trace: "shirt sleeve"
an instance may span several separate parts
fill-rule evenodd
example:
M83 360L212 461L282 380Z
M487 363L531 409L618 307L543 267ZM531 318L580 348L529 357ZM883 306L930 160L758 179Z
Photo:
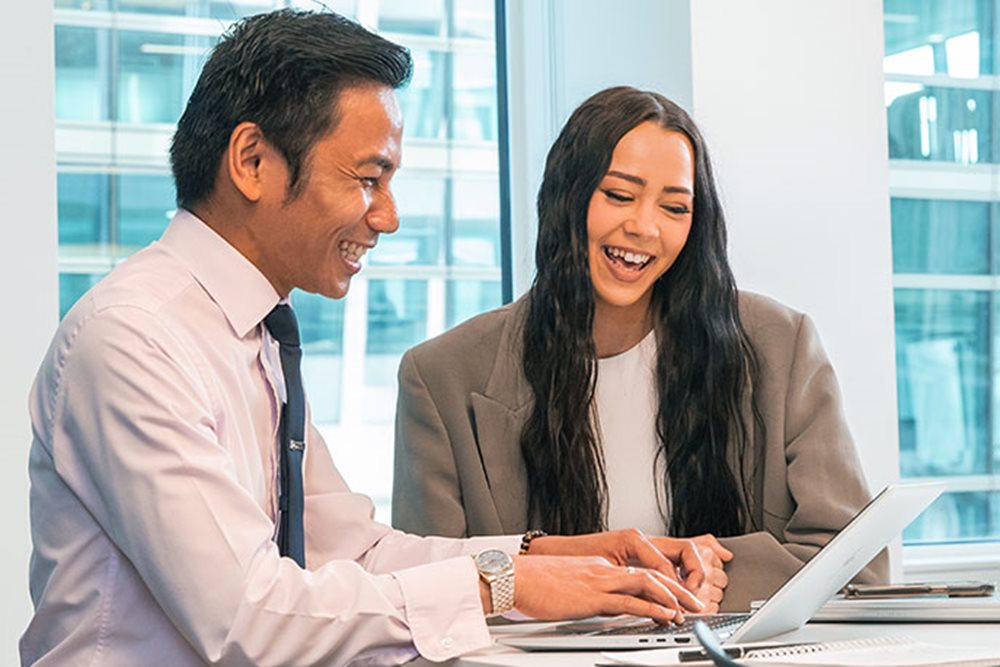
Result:
M442 660L489 645L474 565L462 552L470 547L412 549L411 557L395 559L381 553L393 542L411 543L370 520L370 501L349 492L333 468L312 471L330 476L307 501L307 517L334 517L322 530L331 542L345 536L343 549L327 548L330 557L309 571L280 556L272 539L275 524L236 475L237 462L217 436L228 414L202 365L153 315L141 309L119 307L91 318L76 332L74 345L62 354L50 422L52 455L57 469L123 556L130 562L168 618L207 664L340 665L357 659L386 664L405 662L419 651L430 660ZM440 555L446 559L428 565L417 562ZM334 557L354 550L358 558ZM384 565L367 572L365 563ZM357 526L359 533L339 533Z

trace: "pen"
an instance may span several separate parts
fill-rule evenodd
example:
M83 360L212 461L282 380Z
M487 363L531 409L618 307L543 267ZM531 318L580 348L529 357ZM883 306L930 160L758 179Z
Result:
M732 658L742 658L757 650L764 650L782 648L806 646L811 642L801 642L799 643L784 643L764 644L745 646L736 646L722 647L726 655ZM710 659L709 655L703 649L695 649L693 650L683 650L679 652L678 657L680 663L705 661Z

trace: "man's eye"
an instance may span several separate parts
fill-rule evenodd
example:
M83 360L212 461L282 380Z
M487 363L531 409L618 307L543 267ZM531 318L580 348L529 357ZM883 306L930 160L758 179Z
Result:
M366 188L375 188L378 184L378 178L374 177L361 177L360 180Z
M619 192L612 190L606 189L602 192L610 199L617 202L630 202L634 199L629 195Z

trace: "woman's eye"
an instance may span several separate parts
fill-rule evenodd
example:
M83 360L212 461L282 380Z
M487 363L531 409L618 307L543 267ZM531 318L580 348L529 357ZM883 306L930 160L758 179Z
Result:
M606 189L602 192L610 199L617 202L630 202L634 199L629 195L619 192L612 190L608 190Z
M661 207L668 212L675 215L685 215L690 213L690 209L686 206L680 205L666 205Z

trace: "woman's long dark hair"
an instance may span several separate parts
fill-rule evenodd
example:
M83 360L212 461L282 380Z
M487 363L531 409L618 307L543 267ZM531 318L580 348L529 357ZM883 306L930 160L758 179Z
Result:
M668 499L669 533L685 537L710 532L721 536L741 534L753 516L748 461L756 428L762 433L763 423L751 394L758 365L739 317L737 291L726 253L726 228L704 140L686 111L659 94L618 86L594 94L573 113L549 152L537 203L539 222L536 256L537 273L528 299L528 311L523 331L524 371L535 400L521 435L521 448L527 471L529 520L550 532L572 534L604 529L607 490L601 446L595 431L593 402L597 376L592 330L595 305L588 260L587 213L590 199L609 167L614 148L626 133L647 120L688 137L694 152L694 204L689 238L671 268L655 283L651 308L659 349L656 376L659 403L656 427L661 446L658 457L665 457L666 478L656 496Z

